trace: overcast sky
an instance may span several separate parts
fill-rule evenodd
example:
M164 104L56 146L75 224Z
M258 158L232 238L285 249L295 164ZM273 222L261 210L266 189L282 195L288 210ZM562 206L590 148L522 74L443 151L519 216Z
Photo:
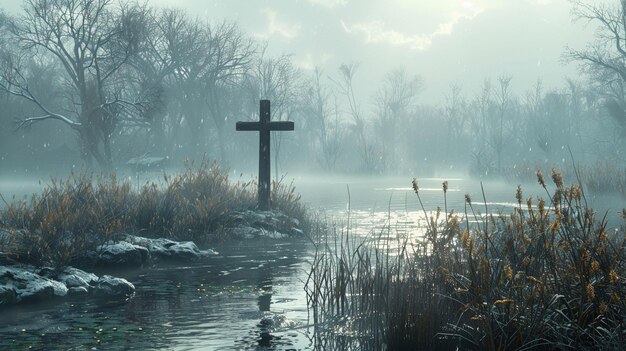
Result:
M462 86L466 95L472 95L485 78L495 79L502 74L513 75L512 85L519 94L529 90L539 78L547 88L562 86L566 77L577 79L579 75L576 65L562 63L562 54L566 46L582 48L592 39L593 28L572 20L571 7L568 0L325 0L149 0L150 4L188 9L190 13L216 21L225 19L237 21L252 37L269 41L269 51L274 54L286 53L293 54L296 64L306 70L319 65L327 74L335 75L340 63L360 62L360 70L356 82L361 88L361 98L367 98L387 71L396 67L404 67L408 71L423 77L425 88L420 97L421 102L433 102L441 100L451 84L457 82ZM13 12L20 8L21 0L0 0L1 6Z

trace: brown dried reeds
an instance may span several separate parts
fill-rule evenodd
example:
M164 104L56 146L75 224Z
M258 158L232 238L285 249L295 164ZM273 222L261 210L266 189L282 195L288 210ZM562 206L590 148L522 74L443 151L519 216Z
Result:
M309 304L313 309L316 323L321 326L340 323L351 328L353 349L460 349L493 350L538 349L619 349L625 342L626 292L623 275L626 268L624 226L609 231L606 216L600 217L587 205L580 184L565 187L561 174L553 170L550 174L555 186L549 190L542 172L536 175L548 199L524 199L521 187L516 194L518 206L511 214L479 213L467 195L465 214L450 214L440 222L439 211L427 216L427 225L420 244L416 246L406 241L399 243L400 250L391 254L366 241L354 243L354 237L342 230L337 238L329 234L318 246L318 253L312 265L307 288ZM334 328L318 328L324 333L318 338L328 344L346 338ZM419 198L419 189L415 180L412 187ZM392 237L391 232L377 238Z
M54 180L39 194L34 194L30 199L6 204L6 208L0 212L0 220L4 227L0 249L19 260L39 264L65 265L120 233L139 233L144 236L162 237L203 242L212 242L224 239L234 212L256 208L256 184L252 181L230 183L227 174L216 164L202 163L198 165L188 164L185 172L171 177L164 174L162 185L150 181L136 191L132 190L128 180L120 181L115 175L94 179L87 175L72 175L66 180ZM274 182L272 203L275 208L306 223L306 212L297 195L293 186Z

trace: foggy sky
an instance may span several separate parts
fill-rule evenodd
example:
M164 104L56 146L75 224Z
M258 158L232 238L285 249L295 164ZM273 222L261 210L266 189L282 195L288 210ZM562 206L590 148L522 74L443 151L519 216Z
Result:
M236 20L253 38L269 41L269 52L276 55L283 53L292 54L297 65L304 69L320 66L328 75L335 75L340 63L360 62L361 66L356 82L360 89L361 98L369 98L384 74L392 68L401 67L424 78L425 89L420 95L419 101L435 103L442 100L451 83L459 83L467 96L476 91L485 78L495 79L502 74L513 75L513 91L522 94L531 88L539 78L547 89L562 86L566 77L577 79L580 75L576 65L563 62L562 54L566 46L582 48L592 40L593 28L580 21L574 23L571 13L571 4L566 0L386 0L167 0L148 0L150 5L184 8L194 14L211 21ZM0 0L0 6L12 12L19 11L21 0Z

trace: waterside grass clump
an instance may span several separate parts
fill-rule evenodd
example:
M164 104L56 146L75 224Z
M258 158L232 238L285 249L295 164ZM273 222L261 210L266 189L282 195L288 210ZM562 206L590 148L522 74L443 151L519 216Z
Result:
M518 188L516 197L518 206L509 214L490 214L484 204L477 205L466 195L466 212L460 215L438 211L430 215L422 208L428 224L418 243L389 233L379 233L374 239L360 240L343 230L335 237L331 234L318 240L317 251L306 286L308 299L318 331L316 341L320 347L340 347L346 349L416 350L420 349L501 350L539 349L546 350L622 349L626 341L626 282L623 277L626 268L624 226L609 231L606 215L599 217L586 203L581 185L565 186L559 172L552 171L553 189L549 191L542 172L536 174L546 193L545 199L523 198L522 188ZM413 187L419 200L419 186L414 180ZM388 244L395 239L398 249L392 250Z
M19 261L40 264L65 265L78 258L86 252L122 233L131 233L149 237L164 237L176 240L191 240L202 243L214 242L225 239L236 212L256 209L256 183L252 181L230 183L226 173L216 164L202 162L199 166L188 165L185 171L175 176L164 175L162 184L148 182L137 190L133 190L128 180L120 180L114 175L95 180L90 175L73 175L65 180L54 180L39 194L35 194L28 200L5 203L6 207L0 213L0 250ZM275 209L279 210L306 225L306 212L293 186L275 182L273 186L272 202Z

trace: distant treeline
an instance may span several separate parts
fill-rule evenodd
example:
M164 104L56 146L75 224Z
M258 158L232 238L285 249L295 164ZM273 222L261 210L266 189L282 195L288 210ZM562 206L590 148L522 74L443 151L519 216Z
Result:
M515 78L505 75L485 81L480 91L464 91L461 84L452 84L441 105L419 100L423 81L400 68L391 68L381 81L374 83L374 96L359 96L354 87L363 84L358 70L367 68L367 57L361 62L307 70L299 68L290 55L269 56L266 43L255 40L235 23L194 17L182 10L157 8L146 4L112 0L24 0L24 11L14 16L0 14L0 173L84 167L107 171L124 164L130 159L144 156L167 157L174 167L184 159L214 159L234 169L252 169L257 156L258 141L250 133L235 133L235 121L258 119L258 99L272 100L272 119L296 121L295 133L277 133L273 139L274 166L320 171L371 173L395 173L401 171L423 174L452 169L486 175L502 173L505 169L570 162L569 148L578 162L604 160L621 164L624 160L626 123L623 85L626 69L615 60L626 56L616 51L610 36L589 51L566 50L565 57L583 64L588 80L565 80L562 89L545 91L540 82L527 94L512 94ZM580 15L593 14L593 7L579 5Z

